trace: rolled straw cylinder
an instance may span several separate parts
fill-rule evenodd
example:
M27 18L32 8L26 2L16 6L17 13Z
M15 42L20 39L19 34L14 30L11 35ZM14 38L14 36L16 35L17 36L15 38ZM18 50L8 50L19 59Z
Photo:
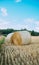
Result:
M11 43L11 38L13 34L14 33L9 33L5 39L5 43Z
M31 43L31 36L29 32L27 31L19 31L12 33L8 34L6 38L5 39L5 43L9 45L11 44L18 45L28 44Z
M16 45L20 45L27 44L31 43L31 36L29 32L27 31L17 31L19 32L14 32L14 33L11 37L11 42L15 44Z

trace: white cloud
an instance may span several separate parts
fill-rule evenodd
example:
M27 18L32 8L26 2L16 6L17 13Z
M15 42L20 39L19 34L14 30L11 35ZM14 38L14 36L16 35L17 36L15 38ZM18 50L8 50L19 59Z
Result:
M9 22L2 19L0 19L0 29L6 29L8 27L9 23Z
M21 0L16 0L17 3L23 1Z
M1 12L3 16L7 16L8 15L7 10L6 8L1 8Z
M27 26L19 24L15 24L14 27L16 29L20 29L18 30L26 28L29 26L25 25Z
M28 19L24 19L24 23L28 25L28 29L33 30L39 32L39 20L36 20L32 18L26 18Z
M12 22L1 19L0 20L0 29L5 29L9 28L18 29L24 29L25 28L29 29L28 25L25 26L25 23L24 25L16 23L15 22L14 20L12 24Z
M35 27L34 31L35 31L39 32L39 26Z
M36 21L35 24L34 30L38 32L39 32L39 21Z
M33 22L34 19L28 18L23 20L26 22Z
M2 19L0 19L0 29L12 28L15 29L22 29L26 28L28 30L33 30L39 32L39 21L33 19L33 21L31 20L32 21L27 21L31 24L26 23L28 24L22 23L17 23L16 24L17 20L9 21ZM30 20L29 18L28 20ZM24 21L23 20L23 22L24 22ZM25 20L25 22L26 22L26 21ZM34 27L33 28L33 26L34 26Z
M36 21L35 23L38 27L39 25L39 21Z

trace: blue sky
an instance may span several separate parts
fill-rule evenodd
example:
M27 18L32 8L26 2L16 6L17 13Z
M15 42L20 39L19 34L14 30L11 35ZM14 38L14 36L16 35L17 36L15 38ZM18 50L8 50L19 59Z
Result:
M29 30L33 30L39 32L39 0L0 0L0 29L14 28L15 29L24 29L25 28Z

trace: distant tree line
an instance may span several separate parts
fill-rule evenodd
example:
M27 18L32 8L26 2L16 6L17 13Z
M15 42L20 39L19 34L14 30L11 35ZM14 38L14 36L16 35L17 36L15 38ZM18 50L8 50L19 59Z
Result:
M34 29L32 32L31 30L31 35L34 36L39 36L39 32L35 32Z
M39 36L39 32L35 32L34 30L32 31L30 31L26 29L17 30L11 29L0 29L0 35L8 36L6 35L12 32L21 31L29 31L30 32L32 36Z

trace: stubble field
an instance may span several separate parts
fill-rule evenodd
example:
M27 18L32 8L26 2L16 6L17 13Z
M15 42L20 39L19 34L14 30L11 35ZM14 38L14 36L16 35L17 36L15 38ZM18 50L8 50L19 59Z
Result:
M0 54L0 65L39 65L39 36L32 36L31 39L31 43L29 45L17 46L11 46L13 45L9 46L5 46Z

